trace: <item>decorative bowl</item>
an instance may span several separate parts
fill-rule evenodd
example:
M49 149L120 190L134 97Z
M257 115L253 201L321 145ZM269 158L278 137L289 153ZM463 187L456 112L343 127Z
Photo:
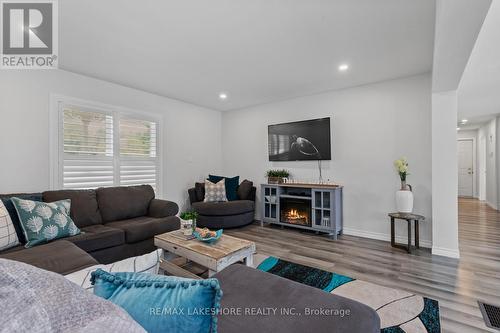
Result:
M221 237L223 233L223 229L220 229L216 231L216 236L212 237L203 238L197 231L193 231L193 235L197 240L208 243L212 243L216 241Z

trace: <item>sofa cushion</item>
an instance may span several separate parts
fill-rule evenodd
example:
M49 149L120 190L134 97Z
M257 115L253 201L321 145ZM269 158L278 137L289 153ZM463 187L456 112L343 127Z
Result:
M17 234L20 244L26 244L26 239L19 221L19 216L18 218L17 212L11 200L12 197L15 197L27 200L42 201L42 193L19 193L15 194L10 194L0 195L0 198L3 202L10 216Z
M325 315L291 315L278 311L275 316L264 313L255 315L230 314L221 316L219 320L219 332L268 332L270 327L274 333L303 332L339 332L362 333L380 333L380 319L377 313L367 305L308 286L239 264L230 266L213 276L218 279L224 294L221 303L221 308L247 308L254 309L270 308L293 309L295 313L304 314L307 309L324 309L342 311L350 310L348 315L336 315L332 313Z
M149 205L155 194L153 188L149 185L140 185L142 186L118 187L100 188L96 190L98 204L102 219L105 223L115 221L122 220L144 216L148 215Z
M238 201L218 202L201 202L193 203L192 206L193 208L198 214L210 216L222 216L235 215L254 211L254 202L249 200L236 200Z
M241 182L241 183L238 187L237 192L239 201L240 200L249 200L249 197L252 191L253 186L253 182L246 179L245 180Z
M69 199L50 203L20 199L18 198L12 198L15 207L25 236L27 240L25 247L30 247L55 240L56 239L76 235L80 233L79 229L70 218L69 214L71 203Z
M180 225L179 217L173 216L162 218L154 218L145 216L126 220L107 223L106 226L123 230L125 233L125 237L126 243L135 243L152 238L156 235L179 229Z
M0 254L0 258L15 260L29 264L43 269L62 274L68 274L86 267L98 264L97 261L84 251L72 243L65 240L59 240L54 242L22 250L9 252L10 253Z
M10 215L4 205L3 201L0 200L0 251L14 247L19 245L19 240L12 222Z
M92 226L88 226L81 229L81 234L71 237L64 239L71 242L76 245L80 248L87 252L91 252L102 249L117 246L125 243L125 234L123 230L109 227L104 225L96 225Z
M91 273L91 280L94 285L94 294L109 300L123 308L147 331L151 333L176 332L203 333L217 332L217 315L220 309L220 300L222 296L218 281L214 279L188 279L174 276L154 275L145 273L123 272L110 273L99 269ZM175 313L169 313L165 315L164 309L183 309ZM152 312L152 308L157 310Z
M71 199L71 208L70 215L76 225L80 228L91 225L95 225L102 224L102 220L100 214L95 190L61 190L57 191L49 191L43 192L43 201L48 202L52 202L67 199Z

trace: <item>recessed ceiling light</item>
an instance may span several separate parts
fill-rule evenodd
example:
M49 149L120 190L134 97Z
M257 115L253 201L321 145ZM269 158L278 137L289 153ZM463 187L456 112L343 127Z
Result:
M226 92L223 92L219 93L219 99L222 100L226 100L228 98L228 94Z
M461 130L460 129L460 127L457 127L457 131Z
M349 65L347 64L341 64L340 66L339 64L338 70L342 72L347 71L349 69Z
M468 119L462 119L461 122L463 124L467 123L468 121Z

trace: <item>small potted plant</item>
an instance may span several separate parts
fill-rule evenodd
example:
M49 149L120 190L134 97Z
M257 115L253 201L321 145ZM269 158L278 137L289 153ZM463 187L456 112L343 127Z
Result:
M194 211L186 211L180 214L181 224L182 229L185 236L191 236L193 231L196 227L196 222L198 215L198 213Z
M411 186L406 183L407 177L409 175L408 171L409 171L407 159L403 157L395 161L394 160L394 165L399 175L401 182L401 186L400 190L396 192L396 207L398 212L405 213L411 213L413 209L413 202L414 200Z
M278 184L283 183L285 179L289 177L290 173L286 170L285 169L281 170L272 170L272 169L267 171L267 176L269 185L270 184Z

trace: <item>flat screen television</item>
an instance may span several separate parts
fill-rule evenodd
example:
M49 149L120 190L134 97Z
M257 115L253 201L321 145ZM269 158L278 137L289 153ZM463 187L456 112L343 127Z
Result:
M268 126L268 141L269 161L290 161L313 160L331 160L331 148L330 117L324 118L271 125Z

